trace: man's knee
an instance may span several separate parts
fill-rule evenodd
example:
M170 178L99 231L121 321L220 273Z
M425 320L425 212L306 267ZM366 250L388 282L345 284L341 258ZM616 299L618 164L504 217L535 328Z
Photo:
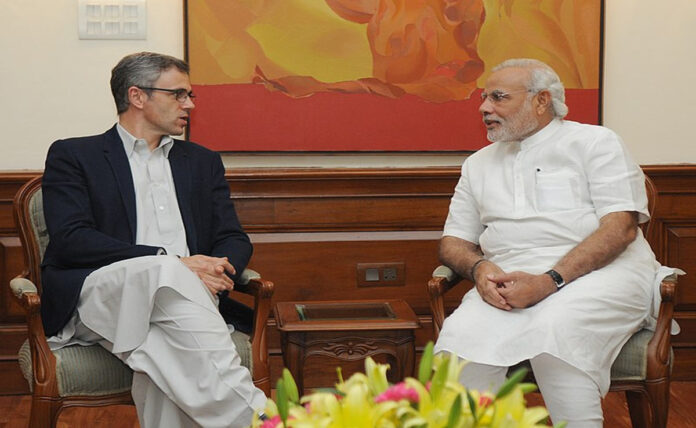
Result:
M467 388L482 391L497 391L504 382L508 367L481 364L472 362L467 362L460 373L459 380L461 384Z

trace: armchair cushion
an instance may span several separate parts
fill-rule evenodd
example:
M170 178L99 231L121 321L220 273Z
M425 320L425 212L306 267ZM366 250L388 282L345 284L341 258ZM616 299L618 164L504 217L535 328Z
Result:
M623 347L617 358L614 362L611 368L611 381L642 380L646 378L647 370L647 346L654 333L653 331L647 329L643 329L631 336L627 343Z
M43 201L41 189L38 189L34 197L29 202L28 206L30 223L32 228L34 238L37 240L39 253L39 260L42 260L45 251L49 241L49 236L43 212Z
M84 346L73 345L52 351L56 358L56 371L59 395L63 397L70 396L99 396L130 391L132 380L132 370L120 360L99 345ZM251 345L249 336L238 331L234 331L230 335L240 357L242 365L252 370L252 356ZM29 341L23 343L19 351L18 357L21 370L33 393L33 374ZM80 373L79 377L73 374Z
M236 330L231 333L231 337L241 361L241 365L248 368L252 374L253 372L253 366L252 349L251 345L250 336L240 331Z
M132 371L121 361L99 345L85 346L75 345L62 348L53 352L56 358L56 371L58 391L61 397L72 396L95 396L130 391L132 380ZM28 339L19 350L19 363L23 374L29 383L31 389L33 390L31 356ZM80 372L79 377L73 374Z
M628 381L645 380L647 377L648 355L648 344L654 334L653 330L645 328L633 335L623 347L617 358L614 362L611 368L611 381ZM673 349L670 349L669 362L673 361L674 355Z

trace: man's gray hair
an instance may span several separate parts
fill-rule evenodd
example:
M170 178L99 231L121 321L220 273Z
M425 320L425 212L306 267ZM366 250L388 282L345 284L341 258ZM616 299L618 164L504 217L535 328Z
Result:
M568 108L565 103L565 90L563 84L555 71L549 66L543 62L535 59L521 58L523 59L509 59L494 67L492 70L494 72L505 68L516 67L528 69L530 73L530 79L527 85L527 89L533 93L537 93L543 90L548 90L551 95L552 104L551 107L555 117L562 118L566 116L568 112Z
M126 111L130 104L128 96L128 89L133 86L144 87L152 87L163 72L173 67L184 73L189 74L189 66L183 61L177 58L167 55L149 52L141 52L126 56L113 68L110 82L112 94L117 108L117 113L120 114ZM147 90L148 95L153 91Z

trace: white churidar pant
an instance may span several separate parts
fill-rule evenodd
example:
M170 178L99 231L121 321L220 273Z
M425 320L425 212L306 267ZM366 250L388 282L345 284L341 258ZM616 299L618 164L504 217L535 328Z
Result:
M266 398L262 391L254 386L248 369L240 365L240 359L231 339L228 327L217 309L215 299L196 275L174 256L148 256L118 262L95 271L85 280L78 305L79 318L84 325L104 339L99 342L134 370L132 393L141 425L145 428L156 427L230 427L247 426L251 421L253 413L265 408Z
M543 396L545 405L554 423L564 421L568 423L567 428L603 428L603 416L600 391L595 381L585 372L549 354L540 354L530 360L537 384ZM464 367L459 378L460 383L469 388L481 391L497 391L505 380L508 367L504 367L468 362Z

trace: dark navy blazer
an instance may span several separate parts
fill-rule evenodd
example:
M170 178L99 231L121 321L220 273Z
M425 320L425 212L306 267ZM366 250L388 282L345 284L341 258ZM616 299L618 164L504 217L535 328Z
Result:
M122 141L115 126L102 135L55 141L49 149L42 184L44 211L50 239L42 263L42 317L46 336L54 335L62 329L75 310L84 279L94 270L120 260L147 255L155 255L159 247L136 245L136 207L134 186L129 163ZM252 246L238 220L224 175L224 168L219 154L190 142L175 140L168 157L171 167L178 203L186 233L187 245L192 255L200 254L218 257L226 256L239 274L246 266L251 256Z

